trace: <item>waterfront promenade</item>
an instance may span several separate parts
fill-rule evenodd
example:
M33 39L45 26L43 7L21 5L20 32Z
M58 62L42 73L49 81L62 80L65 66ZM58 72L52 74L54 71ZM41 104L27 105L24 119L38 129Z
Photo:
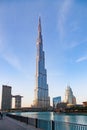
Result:
M7 117L5 117L2 119L0 119L0 130L41 130L43 129L36 128L30 125L28 125L25 123L23 123L14 119L10 118L6 116Z

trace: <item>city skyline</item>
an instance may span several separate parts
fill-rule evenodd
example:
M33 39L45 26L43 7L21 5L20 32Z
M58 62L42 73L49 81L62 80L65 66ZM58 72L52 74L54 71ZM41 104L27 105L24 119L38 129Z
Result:
M87 75L86 71L87 61L87 29L86 23L87 17L86 13L87 13L87 0L55 0L55 2L50 2L50 0L46 1L47 0L36 0L38 1L32 0L28 1L20 0L19 1L15 0L11 1L12 0L1 0L0 3L0 96L2 92L2 85L8 85L12 86L12 93L16 93L24 96L22 106L30 106L33 102L34 96L35 80L36 58L36 43L37 33L38 19L41 15L42 25L42 31L44 47L46 63L47 75L47 80L49 87L49 95L51 98L51 104L53 97L61 96L64 101L65 90L68 83L72 89L78 103L82 103L82 102L87 100L86 91L87 81L86 79ZM1 105L1 98L0 103Z

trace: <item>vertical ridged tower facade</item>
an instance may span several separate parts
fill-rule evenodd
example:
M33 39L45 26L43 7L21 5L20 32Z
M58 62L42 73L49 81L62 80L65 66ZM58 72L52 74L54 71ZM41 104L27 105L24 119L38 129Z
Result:
M45 68L45 58L44 54L45 56L43 49L42 33L41 30L41 20L39 16L38 32L37 45L36 43L37 48L36 63L36 84L34 92L35 96L34 94L35 97L34 102L34 107L43 108L48 108L50 105L50 99L48 95L48 91L47 76L47 72Z

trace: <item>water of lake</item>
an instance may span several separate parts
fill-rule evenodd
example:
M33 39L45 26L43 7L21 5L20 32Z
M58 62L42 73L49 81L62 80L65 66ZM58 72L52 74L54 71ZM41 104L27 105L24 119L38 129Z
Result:
M21 112L19 113L20 112L14 114L21 115L27 117L35 118L47 120L54 120L64 122L68 122L72 123L83 124L87 125L87 115L83 114L82 116L82 114L80 115L76 114L78 115L74 114L61 114L60 112L60 114L52 112Z

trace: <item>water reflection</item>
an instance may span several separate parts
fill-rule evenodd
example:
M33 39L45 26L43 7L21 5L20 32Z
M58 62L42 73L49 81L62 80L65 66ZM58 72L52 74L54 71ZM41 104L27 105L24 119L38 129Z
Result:
M64 122L76 123L81 124L86 124L87 126L87 115L75 115L71 114L73 115L69 114L70 115L64 114L54 114L54 120Z
M72 115L68 115L64 116L64 121L67 122L75 123L78 122L78 118L75 114L74 116Z
M68 122L82 124L86 124L87 126L87 115L74 115L60 114L52 112L24 112L20 113L14 113L18 115L19 114L23 116L34 118L42 119L47 120L52 120L64 122ZM68 130L68 128L66 129Z

